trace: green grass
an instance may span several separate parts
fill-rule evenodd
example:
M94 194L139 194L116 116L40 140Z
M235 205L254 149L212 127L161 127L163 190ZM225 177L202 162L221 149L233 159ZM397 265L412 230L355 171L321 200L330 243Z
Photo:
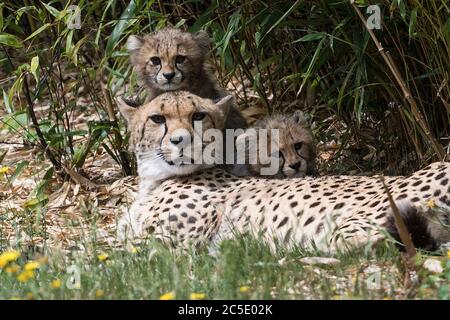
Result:
M204 294L206 299L405 299L414 298L449 299L448 282L450 278L450 260L443 260L446 267L444 272L436 275L419 268L417 280L405 287L403 265L400 253L392 244L383 245L375 254L361 251L347 255L339 255L340 264L331 266L304 265L299 261L301 257L315 253L305 253L298 249L273 253L267 247L252 240L242 239L223 243L217 256L213 257L202 250L195 252L173 252L155 243L149 243L139 248L137 252L90 249L85 253L75 252L64 253L53 250L47 252L43 255L24 251L16 263L22 267L29 260L42 261L33 278L24 283L19 282L16 275L9 274L4 270L0 271L0 299L158 299L165 293L174 292L174 299L191 299L191 293ZM67 271L72 266L76 266L80 271L80 289L70 289L65 285L70 276ZM367 280L374 277L373 268L380 268L381 289L372 289ZM54 280L61 280L61 288L51 287ZM99 261L99 255L108 254L107 260ZM419 265L425 256L419 255L417 259Z

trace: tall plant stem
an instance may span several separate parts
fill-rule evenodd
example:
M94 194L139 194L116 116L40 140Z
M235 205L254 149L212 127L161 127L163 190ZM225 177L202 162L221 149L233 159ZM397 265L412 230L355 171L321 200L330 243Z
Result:
M438 157L441 162L445 157L445 152L441 144L437 140L431 132L425 119L417 105L409 89L406 85L398 69L389 52L385 50L381 43L376 36L372 29L367 26L367 22L365 18L358 7L355 3L355 0L350 0L350 3L356 12L363 23L363 24L369 33L377 48L395 78L398 85L399 85L404 97L408 102L411 108L414 117L425 134L431 143Z

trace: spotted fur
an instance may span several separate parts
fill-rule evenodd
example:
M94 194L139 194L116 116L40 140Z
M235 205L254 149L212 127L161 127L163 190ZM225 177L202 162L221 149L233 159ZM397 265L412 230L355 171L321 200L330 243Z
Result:
M376 243L390 233L395 237L392 227L392 213L389 201L379 177L355 176L333 176L275 179L256 177L237 178L220 169L210 169L200 172L188 163L179 167L169 164L175 159L166 157L165 148L171 149L172 129L182 128L195 136L191 125L195 112L204 112L203 128L222 128L230 98L224 98L218 103L195 96L187 92L169 92L160 95L144 106L136 109L119 102L122 114L127 118L131 133L131 145L137 156L141 182L140 191L134 203L119 221L119 238L124 240L152 236L172 245L199 244L206 242L215 245L238 234L251 234L261 238L275 248L276 243L295 245L332 252ZM450 213L450 163L435 163L406 177L386 177L385 182L408 225L418 226L411 229L418 245L425 247L450 241L449 217ZM147 183L161 177L165 178L176 175L150 190ZM156 158L152 155L147 156L148 150L160 150ZM164 116L164 122L159 118L153 116Z
M265 179L257 177L237 178L217 168L183 178L179 177L165 181L153 192L140 195L119 222L119 237L124 240L153 236L172 245L179 245L208 243L215 246L224 239L232 238L237 234L251 234L260 238L275 248L275 244L299 245L305 248L316 248L325 252L334 252L377 243L392 233L392 211L385 191L379 177L357 176L332 176L279 179ZM397 205L407 220L411 217L411 208L422 217L423 227L416 230L427 230L429 238L437 244L450 241L450 163L434 163L408 177L385 177L385 182ZM412 239L422 236L417 233Z

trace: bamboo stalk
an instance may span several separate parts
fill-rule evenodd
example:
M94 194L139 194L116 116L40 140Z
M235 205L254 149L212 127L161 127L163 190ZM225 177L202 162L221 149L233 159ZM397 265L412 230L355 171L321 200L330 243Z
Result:
M367 23L363 15L356 4L355 5L355 0L350 0L350 3L356 12L366 28L380 53L393 75L402 92L404 97L408 102L411 108L414 117L425 134L431 143L433 148L438 156L439 160L444 160L445 156L445 152L442 146L433 135L430 130L427 124L423 115L417 105L409 89L406 85L402 77L400 72L392 58L389 52L385 50L381 43L378 39L375 34L371 29L367 27Z
M408 257L411 262L416 254L416 251L409 232L405 223L404 222L399 210L394 201L391 193L385 183L384 177L380 175L380 180L382 183L386 193L392 210L396 227L400 237L401 242L404 244L406 251Z

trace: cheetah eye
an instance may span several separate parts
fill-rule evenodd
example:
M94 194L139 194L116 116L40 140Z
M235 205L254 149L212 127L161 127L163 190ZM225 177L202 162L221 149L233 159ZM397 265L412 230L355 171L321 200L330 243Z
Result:
M157 115L152 115L149 117L154 123L159 124L165 123L166 121L165 117L161 115L159 115L155 114Z
M183 63L186 59L186 57L181 55L177 55L175 59L175 63L178 64L179 64Z
M299 143L295 143L294 146L295 150L297 150L301 149L303 144L301 143L303 142L297 142Z
M205 112L195 112L194 114L193 112L192 119L194 121L200 121L204 119L206 117L207 113Z
M161 61L159 57L153 56L155 57L151 57L150 60L150 62L154 65L160 65L161 63Z

